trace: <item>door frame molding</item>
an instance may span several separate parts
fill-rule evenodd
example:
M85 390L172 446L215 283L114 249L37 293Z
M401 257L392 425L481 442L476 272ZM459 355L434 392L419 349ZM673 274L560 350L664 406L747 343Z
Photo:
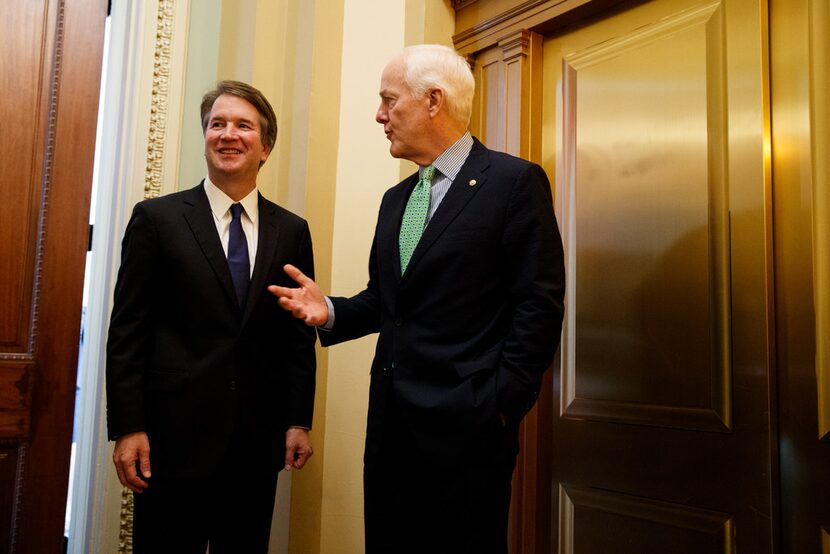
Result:
M128 522L132 497L124 495L111 462L112 444L107 441L105 378L107 331L112 304L113 290L120 262L120 240L134 205L143 199L173 192L178 181L178 150L180 142L190 0L138 0L113 3L110 19L110 39L106 47L106 72L102 81L99 131L96 156L96 180L106 186L98 186L95 202L97 206L89 278L90 296L86 312L85 341L79 362L80 391L78 396L75 467L68 553L129 551L130 536L114 528L113 514L120 513L119 528Z

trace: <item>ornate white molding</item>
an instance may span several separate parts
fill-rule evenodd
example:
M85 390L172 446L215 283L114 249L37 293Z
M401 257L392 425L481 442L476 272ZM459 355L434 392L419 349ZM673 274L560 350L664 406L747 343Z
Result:
M133 516L134 508L133 495L130 490L125 487L122 490L121 501L120 523L118 541L118 550L119 554L131 554L133 549L132 538Z
M150 124L148 139L147 160L145 179L145 198L151 198L159 196L162 191L162 181L164 172L165 144L168 115L171 68L171 55L174 25L174 0L158 0L158 8L151 97Z
M158 0L153 65L150 114L144 190L144 198L154 198L162 195L168 114L171 70L171 57L174 28L174 0ZM118 547L119 554L132 554L132 545L134 504L133 495L125 486L122 490Z

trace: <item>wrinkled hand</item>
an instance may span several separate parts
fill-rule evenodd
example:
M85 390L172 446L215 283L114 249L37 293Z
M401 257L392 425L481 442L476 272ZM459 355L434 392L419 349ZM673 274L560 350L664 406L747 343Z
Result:
M125 486L136 493L140 493L149 486L142 476L148 479L151 475L149 438L145 432L136 432L119 437L116 442L113 454L113 460L120 482ZM135 461L139 462L141 477L137 472Z
M308 433L305 429L299 428L289 428L286 433L286 444L285 471L291 471L292 468L301 469L313 454L313 450Z
M296 318L301 319L309 326L322 326L328 321L328 308L324 296L316 283L305 275L293 265L287 264L284 268L285 273L301 286L294 288L272 285L267 288L270 292L279 298L279 303L283 309L291 312Z

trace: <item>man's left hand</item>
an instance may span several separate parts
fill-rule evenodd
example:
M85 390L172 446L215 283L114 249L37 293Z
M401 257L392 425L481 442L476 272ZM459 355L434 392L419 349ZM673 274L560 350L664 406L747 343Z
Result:
M285 470L289 471L293 468L302 469L308 460L313 454L313 450L307 430L300 428L289 428L286 433L286 445Z

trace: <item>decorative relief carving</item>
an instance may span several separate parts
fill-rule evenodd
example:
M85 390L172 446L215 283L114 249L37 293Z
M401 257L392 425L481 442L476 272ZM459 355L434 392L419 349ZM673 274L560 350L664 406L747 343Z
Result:
M37 236L37 248L33 289L33 296L31 316L31 330L28 350L30 359L35 351L38 335L39 303L42 278L42 267L46 228L46 222L49 204L49 196L54 158L55 128L57 117L58 102L65 27L65 0L60 0L58 4L54 46L54 53L49 94L49 112L43 171L41 200Z
M133 497L133 493L127 488L123 486L121 497L120 520L120 524L118 542L118 554L131 554L133 550L133 543L132 539L134 506Z
M451 0L451 4L453 9L457 10L467 6L475 2L477 0Z
M146 170L145 175L145 198L152 198L160 195L162 187L163 166L165 145L166 123L168 112L168 101L173 30L173 22L174 0L158 0L158 9L154 57L153 82L151 96L151 110Z

